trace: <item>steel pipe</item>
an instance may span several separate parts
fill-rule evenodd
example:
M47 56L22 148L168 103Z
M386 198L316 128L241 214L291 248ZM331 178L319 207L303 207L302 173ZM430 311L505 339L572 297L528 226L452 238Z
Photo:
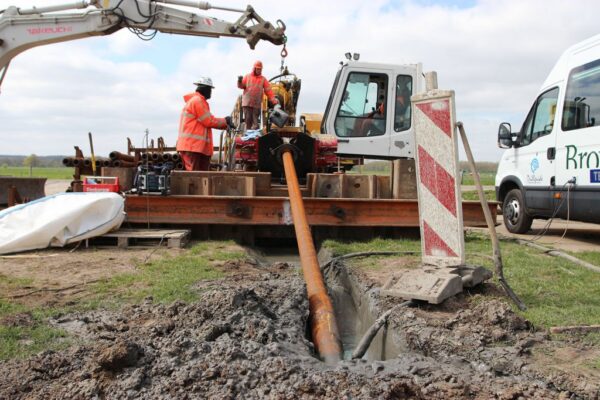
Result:
M135 160L134 156L133 156L126 154L121 153L117 151L114 151L109 154L109 158L112 160L120 160L130 162L134 162Z
M309 303L309 317L313 342L320 357L328 364L334 364L340 361L342 351L337 324L332 303L329 297L319 265L310 228L308 224L301 193L291 152L287 150L283 152L282 157L289 196L292 215L303 273L306 284Z
M113 161L113 165L114 167L123 168L128 168L135 167L136 165L136 163L118 159L117 159Z

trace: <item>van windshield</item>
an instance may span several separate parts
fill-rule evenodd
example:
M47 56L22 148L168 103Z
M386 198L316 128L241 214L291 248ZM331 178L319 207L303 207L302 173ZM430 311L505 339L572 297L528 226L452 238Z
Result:
M600 60L595 61L573 69L569 75L563 111L562 128L564 131L575 130L600 125Z

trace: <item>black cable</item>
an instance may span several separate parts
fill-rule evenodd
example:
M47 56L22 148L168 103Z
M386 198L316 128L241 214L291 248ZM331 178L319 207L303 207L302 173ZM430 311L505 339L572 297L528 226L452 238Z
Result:
M554 219L558 213L564 202L565 198L561 196L561 200L555 207L550 218L548 220L544 227L543 227L534 235L532 239L523 239L530 242L537 241L547 233ZM561 193L569 183L568 181L560 188ZM570 196L568 192L567 201Z

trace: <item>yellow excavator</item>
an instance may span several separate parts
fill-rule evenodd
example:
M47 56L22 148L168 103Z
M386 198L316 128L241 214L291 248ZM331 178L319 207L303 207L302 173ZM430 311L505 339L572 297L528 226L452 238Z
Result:
M360 158L340 158L336 155L338 142L335 135L320 133L323 115L316 113L303 113L298 116L297 108L301 87L301 79L286 67L281 67L281 73L273 77L269 81L271 89L281 108L275 111L269 104L267 96L263 94L260 133L247 131L242 108L242 96L238 96L232 112L232 119L237 129L228 132L221 140L222 155L218 158L226 170L235 170L254 171L259 170L272 172L275 180L284 172L278 170L277 165L271 162L272 157L262 154L269 153L273 146L282 144L285 137L297 145L303 143L304 160L301 164L299 175L301 179L309 172L331 172L348 170L360 162ZM261 145L268 142L269 146Z

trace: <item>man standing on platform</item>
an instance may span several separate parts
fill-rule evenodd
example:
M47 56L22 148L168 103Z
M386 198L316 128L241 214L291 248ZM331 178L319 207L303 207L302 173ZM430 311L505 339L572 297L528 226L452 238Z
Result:
M208 171L213 150L212 128L223 129L233 126L230 115L224 118L217 118L212 115L208 102L211 96L213 87L212 79L207 77L201 77L195 84L197 90L184 96L185 105L181 113L178 137L176 149L180 154L186 171Z
M261 61L256 61L253 68L252 72L243 77L241 76L238 77L238 88L243 89L242 104L243 113L246 124L246 129L250 129L254 130L259 128L258 122L260 113L263 93L267 95L269 102L273 105L279 104L271 89L268 80L262 74L263 65Z

